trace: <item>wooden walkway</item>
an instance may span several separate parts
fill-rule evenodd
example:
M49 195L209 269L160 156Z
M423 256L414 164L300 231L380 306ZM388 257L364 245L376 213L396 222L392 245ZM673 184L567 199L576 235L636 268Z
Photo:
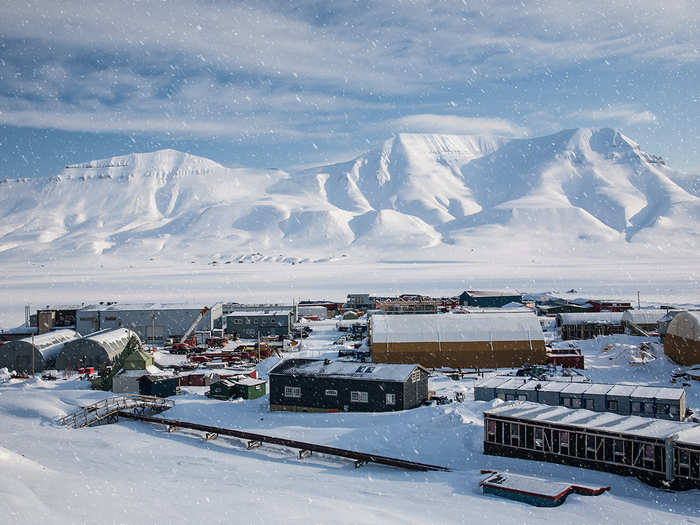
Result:
M115 421L118 413L130 410L142 413L146 411L158 413L168 409L174 406L174 401L157 397L137 394L126 394L107 398L87 406L81 407L73 412L57 419L56 424L64 426L68 426L72 428L80 428Z
M152 417L128 412L118 412L117 416L141 421L165 425L169 432L179 428L188 429L204 432L207 440L213 439L220 435L235 437L247 441L248 449L260 447L264 443L278 445L298 449L300 459L312 454L313 452L346 458L354 460L356 467L369 463L373 463L416 471L450 471L447 467L422 463L395 458L343 449L254 433L168 419Z

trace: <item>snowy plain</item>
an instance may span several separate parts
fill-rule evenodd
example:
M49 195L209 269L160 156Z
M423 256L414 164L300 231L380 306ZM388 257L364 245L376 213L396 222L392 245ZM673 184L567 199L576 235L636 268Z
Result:
M0 384L0 494L0 512L4 523L229 523L610 523L697 523L700 519L698 491L670 492L656 489L628 477L551 464L482 455L483 426L481 412L494 403L472 401L474 377L456 381L436 374L430 381L430 388L441 394L466 393L466 402L393 413L348 413L322 414L269 412L267 396L255 400L227 402L205 399L203 387L187 387L164 417L251 431L447 466L451 472L418 473L371 465L356 469L350 461L318 455L299 460L296 451L268 445L248 452L243 441L221 437L210 442L194 431L168 432L163 427L130 421L77 430L54 426L54 418L111 394L89 390L86 381L14 381ZM572 495L561 508L545 509L481 494L478 484L483 468L540 476L547 479L613 487L609 493L596 497ZM589 376L596 381L630 381L641 384L668 385L675 364L662 357L644 366L628 366L629 350L644 338L612 335L582 344ZM335 351L330 342L336 335L333 321L316 323L311 338L305 341L302 355L333 358ZM688 405L700 409L700 384L688 387ZM272 365L267 359L260 367L262 373Z

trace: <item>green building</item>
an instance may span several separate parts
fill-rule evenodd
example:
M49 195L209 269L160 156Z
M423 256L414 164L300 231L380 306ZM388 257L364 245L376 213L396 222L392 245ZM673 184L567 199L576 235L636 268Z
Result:
M149 395L163 398L173 396L177 394L179 390L179 382L177 377L164 377L145 375L138 379L139 389L139 393L142 395Z
M265 381L247 377L235 380L223 379L210 385L209 397L217 399L223 399L225 400L234 398L255 399L260 397L266 394L266 383Z
M136 349L125 358L122 369L127 370L146 370L148 366L154 366L153 355L145 353L142 349Z

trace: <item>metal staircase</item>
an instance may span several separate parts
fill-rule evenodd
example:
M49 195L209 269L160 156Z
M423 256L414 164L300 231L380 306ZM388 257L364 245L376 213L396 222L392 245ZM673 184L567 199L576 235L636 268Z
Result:
M73 428L80 428L105 423L110 423L116 420L120 411L130 411L135 414L143 414L147 411L151 413L160 413L174 406L174 401L157 397L137 394L125 394L104 399L85 407L80 408L56 420L56 424Z

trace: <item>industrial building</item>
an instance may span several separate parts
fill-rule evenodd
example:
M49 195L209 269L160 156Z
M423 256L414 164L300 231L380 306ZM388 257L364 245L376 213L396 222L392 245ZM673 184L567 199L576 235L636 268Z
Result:
M287 311L291 312L295 310L295 306L294 305L257 303L255 304L246 304L231 302L233 303L222 303L222 310L224 316L225 316L231 313L238 312L269 311Z
M688 311L677 314L669 324L664 340L664 352L667 356L680 365L689 366L700 364L700 311Z
M538 318L531 314L487 313L468 313L463 314L409 315L375 315L371 317L369 334L373 361L379 363L418 363L425 367L436 368L492 368L519 367L526 363L543 364L547 361L544 337Z
M682 488L700 488L700 427L695 423L663 420L594 412L588 410L549 406L530 402L517 402L506 404L484 411L484 454L560 463L573 466L612 472L618 474L635 476L650 484Z
M522 303L522 294L512 290L493 291L473 290L469 290L461 293L459 297L459 304L462 306L470 306L491 308L492 307L501 307L511 303Z
M225 317L225 329L226 333L234 337L249 339L255 339L259 337L284 336L289 336L294 320L294 314L290 311L251 311L247 312L235 312Z
M520 377L496 376L477 383L474 388L474 400L487 401L497 398L506 401L527 401L556 406L564 406L570 408L583 408L597 412L610 412L622 415L630 415L680 421L686 420L686 391L681 388L641 386L577 382L551 381L541 381Z
M93 367L98 368L103 364L112 362L124 351L131 337L139 338L135 331L125 328L119 328L95 333L65 343L56 360L56 369L61 370L75 370L85 367Z
M298 318L306 317L307 318L312 318L315 320L323 320L327 319L329 311L325 306L317 305L309 306L303 305L305 306L299 305L296 311Z
M143 304L115 304L93 305L85 307L77 312L76 324L78 332L89 334L106 329L127 328L134 331L144 343L163 345L170 340L179 340L186 332L196 318L205 309L204 305L169 304L155 303L145 303ZM222 328L222 303L216 303L207 310L195 329L199 331L210 331L217 328Z
M622 320L623 312L613 312L606 311L602 312L572 313L562 313L557 315L557 323L560 329L562 340L575 340L592 339L599 335L608 335L625 333L622 324Z
M277 410L331 412L338 411L352 411L371 412L403 410L420 406L428 397L428 372L419 365L368 363L297 358L284 360L269 371L270 395L270 410Z
M73 330L64 329L50 332L18 340L12 341L0 346L0 368L6 367L11 370L28 373L34 371L40 372L46 369L51 369L55 367L57 357L65 344L80 337L80 334Z

